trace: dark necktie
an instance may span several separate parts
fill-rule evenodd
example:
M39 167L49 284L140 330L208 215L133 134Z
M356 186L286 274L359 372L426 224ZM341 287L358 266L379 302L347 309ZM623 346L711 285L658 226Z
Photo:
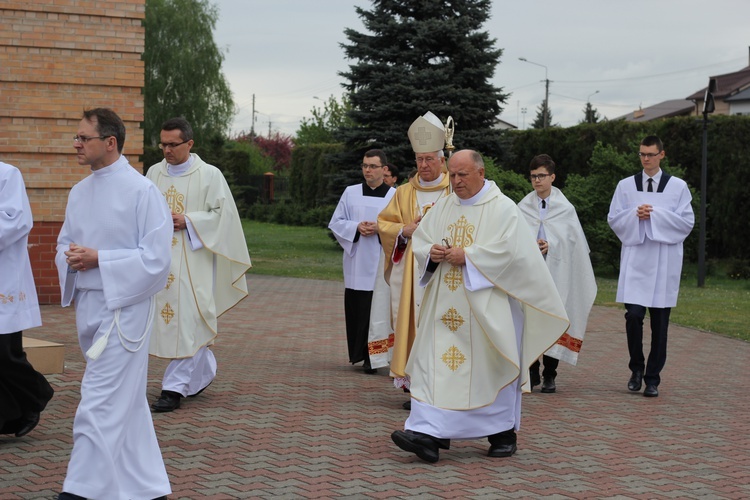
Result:
M652 178L648 178L648 184L647 191L649 192L653 192L653 180Z
M546 201L544 200L542 200L542 209L545 209L546 207Z

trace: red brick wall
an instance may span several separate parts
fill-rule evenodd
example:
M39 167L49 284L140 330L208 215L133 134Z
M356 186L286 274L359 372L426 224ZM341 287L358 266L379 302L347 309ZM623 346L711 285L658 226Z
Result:
M143 97L144 66L141 60L145 34L142 24L145 13L145 0L125 0L106 2L95 0L54 0L24 1L6 0L0 3L0 145L0 160L17 166L24 176L35 222L28 242L40 303L60 303L59 285L54 264L55 241L63 220L67 196L71 187L89 173L88 167L78 165L75 158L72 138L76 131L83 110L100 106L113 108L125 121L127 132L124 153L136 168L143 168L137 159L142 152L143 134L139 124L143 119Z

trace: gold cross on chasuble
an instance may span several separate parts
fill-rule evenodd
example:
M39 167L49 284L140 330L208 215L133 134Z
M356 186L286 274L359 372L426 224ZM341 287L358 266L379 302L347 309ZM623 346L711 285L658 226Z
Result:
M451 371L455 371L465 362L466 358L462 352L455 346L451 346L442 356L442 360L448 367Z
M461 268L456 266L452 266L448 273L444 274L443 281L447 286L453 293L460 285L463 285L463 274Z
M455 308L451 307L441 318L441 320L450 331L455 333L463 324L465 321Z

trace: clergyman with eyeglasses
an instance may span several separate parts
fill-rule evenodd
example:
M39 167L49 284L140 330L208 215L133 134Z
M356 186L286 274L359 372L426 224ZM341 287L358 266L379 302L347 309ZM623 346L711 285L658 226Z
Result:
M159 190L128 162L122 153L126 134L125 124L113 110L97 107L84 113L73 142L79 165L89 165L92 173L71 188L64 221L57 243L56 263L60 280L63 306L75 305L78 340L86 361L81 387L81 397L73 424L73 447L60 499L87 498L166 498L171 489L146 398L148 367L148 345L154 311L154 296L168 281L172 227L170 214Z
M622 243L620 270L616 301L625 304L626 331L631 375L628 384L629 391L638 392L645 381L644 397L657 397L661 371L665 365L667 354L667 333L671 308L677 304L683 257L683 242L692 230L694 222L690 191L685 181L661 171L660 162L666 156L662 142L657 136L647 136L641 142L638 154L643 170L619 182L612 199L607 222ZM643 323L647 307L650 314L651 346L647 362L643 352Z
M488 439L487 456L494 458L511 457L517 450L517 431L520 425L523 386L527 384L530 365L567 330L569 324L564 307L530 229L515 203L501 192L495 183L484 178L484 159L474 150L461 150L450 156L448 167L453 193L437 202L420 224L412 238L413 251L421 273L416 285L426 287L419 314L416 338L406 366L411 385L411 410L402 430L393 431L391 438L398 447L428 462L438 462L441 449L449 449L451 440Z
M541 384L541 393L556 393L557 369L560 359L575 366L582 346L589 314L596 296L597 288L586 238L574 207L560 190L554 186L556 164L548 154L539 154L532 159L529 166L531 183L534 189L521 200L518 205L536 238L537 243L565 306L571 325L568 331L542 356L543 370L540 378L540 360L535 360L530 369L530 381L531 389Z
M165 159L148 170L147 177L154 182L163 195L172 214L174 236L169 280L156 297L156 313L149 353L158 357L172 359L163 376L161 394L151 408L156 412L170 412L180 407L181 399L198 395L215 379L218 363L211 349L218 334L217 319L249 294L245 274L251 266L248 250L236 204L222 172L216 167L207 163L190 150L194 144L192 127L183 117L168 119L161 127L159 146Z
M416 333L416 320L424 289L416 285L418 278L418 270L411 246L411 237L424 216L438 200L450 194L450 183L447 173L445 156L443 151L446 141L445 127L436 115L428 111L425 115L418 117L409 128L407 134L415 156L417 174L397 188L395 196L378 217L378 225L386 257L385 277L391 288L391 311L394 328L394 340L390 370L396 386L408 392L409 382L405 372L405 367ZM404 409L410 409L411 400L404 402Z
M364 182L347 187L343 193L328 226L343 250L345 324L349 361L352 365L363 361L364 374L376 374L377 368L387 365L387 343L391 332L390 311L390 292L383 278L384 259L376 220L379 213L393 197L395 190L384 182L384 167L388 161L386 155L381 149L372 149L365 152L361 166ZM370 344L374 348L371 357Z

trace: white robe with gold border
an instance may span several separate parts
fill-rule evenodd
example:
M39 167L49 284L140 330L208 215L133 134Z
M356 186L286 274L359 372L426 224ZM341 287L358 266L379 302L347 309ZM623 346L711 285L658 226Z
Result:
M411 395L419 404L413 403L411 420L418 421L421 406L428 406L432 419L443 418L448 423L457 410L469 419L476 410L480 421L491 420L507 406L507 401L518 401L521 386L528 383L528 367L564 333L569 325L563 305L534 239L517 206L500 192L494 182L486 181L485 187L471 205L465 204L454 194L438 202L422 221L412 240L413 250L421 270L425 271L432 245L447 241L453 246L461 246L465 251L467 264L460 267L441 262L429 278L418 321L416 338L405 370L411 379ZM440 438L474 438L479 431L463 432L443 426L445 434ZM517 327L520 317L514 314L511 299L515 299L523 316L523 332L519 338ZM473 287L466 281L467 269L487 285ZM520 411L520 400L512 412ZM488 406L496 410L484 415Z
M192 242L186 230L175 232L172 242L172 265L166 287L157 296L157 314L150 346L150 354L166 358L185 358L193 356L200 348L213 343L217 333L217 318L248 295L245 273L252 266L234 198L220 169L206 163L197 155L191 154L191 165L183 175L170 176L166 160L151 167L146 174L163 194L172 212L185 215L200 242Z

